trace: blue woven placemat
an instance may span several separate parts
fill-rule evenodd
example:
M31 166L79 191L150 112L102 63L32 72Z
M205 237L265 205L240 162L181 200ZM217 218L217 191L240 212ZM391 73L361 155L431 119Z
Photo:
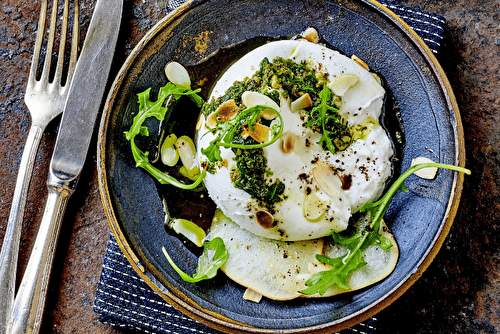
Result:
M94 311L99 314L99 321L118 327L148 333L182 334L193 333L201 334L205 333L218 334L221 333L209 328L186 316L167 303L158 295L152 291L142 279L138 276L121 251L113 235L111 235L108 243L100 279L94 303ZM379 1L405 21L426 43L433 52L438 53L446 23L445 17L414 8L408 8L392 2ZM345 334L357 333L362 334L368 334L377 333L377 318L373 317L340 333ZM169 5L169 10L173 10L186 0L170 0Z

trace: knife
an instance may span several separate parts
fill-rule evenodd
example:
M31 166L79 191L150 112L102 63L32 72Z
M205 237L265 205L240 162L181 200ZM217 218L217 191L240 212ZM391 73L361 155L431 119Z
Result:
M68 200L75 189L85 161L103 96L113 57L122 16L123 0L98 0L87 33L75 71L66 102L50 166L47 182L48 196L43 216L34 246L11 312L7 333L39 333L44 310L48 284L61 223Z

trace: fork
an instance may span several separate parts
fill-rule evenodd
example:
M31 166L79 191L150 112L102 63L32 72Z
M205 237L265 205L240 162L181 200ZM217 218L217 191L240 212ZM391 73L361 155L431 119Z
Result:
M19 246L24 213L24 209L35 158L41 138L48 124L63 111L67 95L77 60L79 37L79 7L78 0L75 1L72 31L71 51L69 57L69 64L65 70L65 51L69 18L69 0L65 0L60 35L57 63L54 71L52 64L52 54L56 35L58 10L58 0L53 0L51 18L44 63L40 77L37 77L38 68L45 32L45 25L48 9L48 0L43 0L41 9L35 46L25 97L25 102L31 115L32 121L20 164L10 213L3 243L0 254L0 300L2 304L0 310L0 334L5 332L15 294L16 277Z

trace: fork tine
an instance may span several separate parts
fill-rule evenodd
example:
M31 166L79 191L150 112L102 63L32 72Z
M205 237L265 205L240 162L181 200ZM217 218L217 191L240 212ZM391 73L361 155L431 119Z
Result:
M28 87L33 85L36 80L38 64L39 62L42 45L45 27L46 16L47 14L48 0L43 0L39 18L37 35L35 43L35 46L32 59L32 64L29 75L28 83Z
M72 44L69 62L68 74L68 78L67 82L72 79L76 65L78 56L79 36L79 20L80 22L79 13L80 15L79 8L79 1L77 0L74 3L74 16L73 21L72 40Z
M54 43L57 20L58 0L53 1L52 9L50 26L49 30L49 34L46 51L46 55L43 68L41 80L40 81L44 82L48 82L50 71L51 64L52 60L52 52Z
M63 15L63 19L61 27L60 38L59 50L58 55L56 71L54 77L53 82L57 84L62 83L61 79L63 70L66 40L68 24L69 8L69 0L65 0L64 7ZM58 9L54 8L56 10Z

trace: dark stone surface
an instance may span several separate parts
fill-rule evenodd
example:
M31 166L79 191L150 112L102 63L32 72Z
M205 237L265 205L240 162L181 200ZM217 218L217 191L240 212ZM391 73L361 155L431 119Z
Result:
M500 70L500 6L497 1L462 0L450 1L424 0L396 1L405 5L416 6L443 15L448 23L439 58L453 88L461 111L467 154L467 167L473 171L473 175L465 179L462 200L453 226L441 250L429 268L415 284L399 299L377 316L383 333L500 333L500 239L499 235L500 201ZM99 195L96 168L96 146L94 141L77 190L70 200L66 213L57 250L42 333L120 333L117 329L99 323L92 310L92 306L109 233L109 229ZM37 26L40 1L14 0L3 0L0 9L0 241L4 235L20 159L30 125L30 117L23 101ZM19 273L23 271L33 243L46 199L45 183L59 119L55 119L45 132L38 153L29 193L21 246ZM123 60L149 28L166 14L167 0L144 1L125 1L125 13L113 73L117 72ZM82 37L86 30L95 1L81 0L81 23Z

